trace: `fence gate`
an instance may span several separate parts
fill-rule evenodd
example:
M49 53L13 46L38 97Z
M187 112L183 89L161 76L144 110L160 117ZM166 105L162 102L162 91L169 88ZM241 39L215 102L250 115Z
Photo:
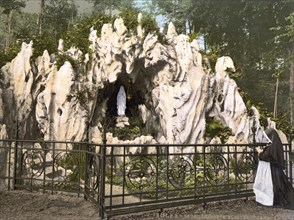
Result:
M98 146L89 144L88 147L86 154L85 179L85 191L84 198L93 202L98 205L101 218L104 218L104 194L105 176L103 167L105 167L105 157L102 155L105 155L104 149L105 149L104 145L102 145Z

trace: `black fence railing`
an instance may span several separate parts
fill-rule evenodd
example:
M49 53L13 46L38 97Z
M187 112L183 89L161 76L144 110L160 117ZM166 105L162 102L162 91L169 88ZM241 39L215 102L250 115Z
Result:
M225 200L236 198L247 198L254 195L252 190L258 159L256 148L266 146L262 144L208 145L120 145L96 144L77 142L32 141L16 140L0 140L0 180L8 190L19 189L54 193L60 191L82 195L87 199L97 204L101 218L131 213L184 205L188 204L205 203L210 201ZM293 156L291 145L285 144L284 148L286 163L285 173L293 184Z

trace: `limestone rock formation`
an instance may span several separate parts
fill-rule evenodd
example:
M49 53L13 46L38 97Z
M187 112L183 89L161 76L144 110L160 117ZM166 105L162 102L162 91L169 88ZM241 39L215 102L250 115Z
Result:
M62 140L67 141L82 140L86 128L87 116L87 112L81 104L76 96L76 91L77 87L74 77L75 79L73 68L69 62L65 62L65 64L58 70L55 68L50 72L44 85L44 89L37 97L36 118L40 126L41 131L44 135L45 140Z
M229 72L235 69L232 59L228 57L222 57L218 59L215 70L211 69L200 52L196 39L190 42L188 36L176 33L174 26L170 24L165 38L168 43L161 43L155 34L149 33L144 38L144 30L139 22L137 35L129 34L122 19L118 19L112 24L104 24L101 33L101 37L97 37L97 31L92 29L89 34L91 55L87 54L83 56L78 48L72 48L66 52L60 40L59 53L68 56L77 61L78 65L74 67L68 60L59 68L56 63L56 55L49 55L47 51L40 57L35 60L31 60L33 43L23 44L22 49L15 59L5 65L0 71L4 79L1 85L2 96L1 103L11 105L16 111L9 112L2 107L0 117L0 123L12 128L4 118L17 118L21 124L21 131L22 137L34 138L32 132L39 133L45 140L76 141L84 140L88 132L92 141L101 141L102 129L108 130L107 121L115 121L116 116L116 96L120 87L126 88L127 98L126 116L130 118L137 117L141 118L146 129L153 130L152 143L204 143L208 141L205 136L207 116L218 120L232 131L232 137L228 140L235 143L248 143L253 141L252 128L263 131L258 120L258 112L254 111L254 115L249 116L245 105L239 93L238 88L234 80L230 79ZM109 138L109 142L123 142ZM150 141L144 138L134 142ZM263 133L259 133L256 138L261 138ZM5 89L7 94L3 95Z

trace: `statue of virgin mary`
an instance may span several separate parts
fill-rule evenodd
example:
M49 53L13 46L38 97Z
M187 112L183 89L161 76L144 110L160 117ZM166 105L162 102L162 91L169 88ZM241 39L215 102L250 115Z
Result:
M118 116L125 116L126 102L126 95L125 90L123 86L121 86L118 93L117 98L117 112Z

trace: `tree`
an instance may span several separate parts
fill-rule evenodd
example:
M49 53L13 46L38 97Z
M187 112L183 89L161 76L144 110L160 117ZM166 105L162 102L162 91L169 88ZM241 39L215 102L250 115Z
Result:
M284 64L288 69L289 67L289 84L290 114L290 118L291 126L293 123L293 111L294 91L294 42L294 13L292 13L285 19L288 23L284 26L280 26L274 29L277 30L281 30L282 32L277 38L277 40L281 46L282 43L282 48L285 53L285 57L286 56L288 55L288 59L285 60ZM287 43L285 47L283 43L280 42L289 42Z
M290 46L289 41L277 41L276 38L280 33L272 30L272 28L278 26L285 27L286 23L285 19L290 13L294 11L294 1L247 1L241 0L229 1L207 0L178 0L152 0L153 2L170 21L179 21L184 19L185 23L184 29L189 24L189 30L196 33L204 38L204 43L207 54L212 52L220 56L227 55L232 57L237 67L242 74L237 80L239 86L253 99L254 103L258 103L263 102L268 109L273 110L274 102L276 77L271 77L281 72L284 74L279 74L279 97L278 101L280 106L287 110L288 84L288 78L285 72L285 65L282 65L289 55L284 53ZM178 30L183 29L183 25Z
M5 45L5 39L6 35L5 33L6 27L5 23L6 19L6 17L2 12L0 15L0 31L1 29L0 34L0 47L4 47ZM2 11L1 7L0 10L1 11Z
M65 42L65 47L68 48L71 46L73 46L77 47L85 54L89 52L89 46L90 44L89 39L90 29L93 28L98 31L97 32L99 35L101 32L102 26L106 23L112 22L112 18L107 15L97 14L90 17L87 17L83 19L79 22L75 24L70 26L67 31L63 33L62 38Z
M40 0L40 11L38 17L38 32L40 36L42 33L42 27L44 15L45 7L45 0Z
M6 15L6 39L5 48L8 49L10 45L11 34L12 28L12 23L13 11L15 11L19 12L21 9L22 8L26 7L24 6L26 5L24 0L0 0L0 7L4 9L2 13Z
M154 9L157 9L157 15L162 15L169 19L168 20L169 22L173 22L176 27L178 32L181 33L185 33L190 34L193 30L189 17L190 17L190 9L192 5L192 0L152 0L152 5Z
M123 10L122 8L118 16L122 18L124 21L124 23L129 30L136 34L137 33L138 19L138 15L140 12L138 9L134 8L124 8ZM149 13L143 12L141 12L142 16L142 18L141 23L145 30L145 34L147 34L151 32L156 32L158 35L159 33L159 28L154 17L152 17Z
M94 3L94 7L98 10L99 10L100 13L107 14L107 12L108 10L108 14L111 16L113 15L113 11L115 10L119 10L122 8L132 8L134 4L134 0L86 0Z
M23 12L15 15L12 22L14 27L12 34L12 44L16 41L29 41L29 39L38 34L38 27L36 27L36 21L38 17L38 15L33 13L29 13Z
M127 27L130 32L136 33L137 29L138 21L138 15L139 11L135 9L122 9L117 17L112 16L112 17L106 14L96 14L89 17L84 18L79 22L72 26L63 34L62 38L65 42L65 47L67 48L71 46L75 46L79 48L84 54L92 52L88 49L90 44L89 40L90 29L92 28L97 31L98 36L100 36L102 27L106 23L113 23L115 18L118 17L122 17L124 21L125 26ZM142 26L145 30L146 36L150 32L154 32L159 33L159 29L155 20L155 19L148 14L143 12L142 17Z
M289 93L290 91L290 103L291 109L290 107L291 115L291 124L293 124L293 109L294 91L294 50L294 13L292 13L288 18L287 16L287 21L289 21L289 25L288 25L284 28L286 36L291 44L292 45L288 48L289 60L289 69L290 75L289 79L290 87Z
M47 33L54 36L55 39L58 40L63 32L65 32L71 24L75 23L76 17L77 19L77 14L78 12L77 7L73 0L47 0L45 3L45 11L44 15L43 32Z

